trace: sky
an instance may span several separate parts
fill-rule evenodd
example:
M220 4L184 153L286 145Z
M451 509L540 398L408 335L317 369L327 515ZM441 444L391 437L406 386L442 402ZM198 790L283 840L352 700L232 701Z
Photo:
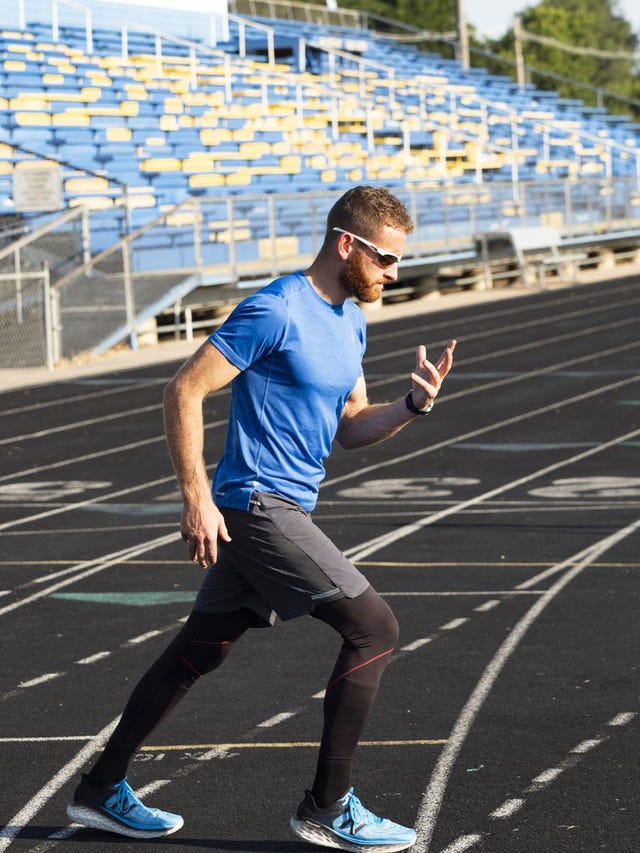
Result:
M527 7L537 5L537 0L499 0L499 2L487 2L487 0L464 0L467 18L468 22L475 26L479 33L495 38L502 36L512 26L513 16ZM629 22L635 34L640 34L640 3L636 0L618 0L617 6L613 7Z

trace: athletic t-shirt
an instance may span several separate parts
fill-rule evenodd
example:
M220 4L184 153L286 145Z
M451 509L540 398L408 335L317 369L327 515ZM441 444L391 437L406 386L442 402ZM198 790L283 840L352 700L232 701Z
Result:
M253 490L271 492L294 500L309 512L315 507L319 485L325 473L323 462L329 454L345 402L361 374L366 341L365 319L362 312L351 300L339 305L331 305L320 297L303 273L294 273L277 279L238 305L223 325L209 337L210 342L233 364L242 371L232 382L230 410L224 454L216 469L213 485L214 500L221 506L247 510Z

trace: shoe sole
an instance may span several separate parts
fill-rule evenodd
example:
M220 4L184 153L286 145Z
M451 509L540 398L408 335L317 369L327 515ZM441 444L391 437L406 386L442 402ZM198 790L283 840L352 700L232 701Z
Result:
M353 843L339 837L325 827L297 817L291 817L290 826L294 833L304 840L318 845L355 853L396 853L409 849L414 842L374 844L368 843Z
M87 827L106 831L135 838L153 838L167 836L179 830L183 825L184 821L180 817L180 822L170 828L155 830L139 830L121 823L105 814L90 807L75 803L67 805L67 815L73 821Z

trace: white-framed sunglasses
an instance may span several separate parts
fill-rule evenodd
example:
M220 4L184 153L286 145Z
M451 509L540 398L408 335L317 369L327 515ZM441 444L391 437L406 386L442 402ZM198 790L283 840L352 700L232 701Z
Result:
M376 253L377 259L380 265L384 268L400 262L401 256L395 254L381 249L371 242L352 232L338 227L333 227L332 231L340 233L347 234L372 250Z

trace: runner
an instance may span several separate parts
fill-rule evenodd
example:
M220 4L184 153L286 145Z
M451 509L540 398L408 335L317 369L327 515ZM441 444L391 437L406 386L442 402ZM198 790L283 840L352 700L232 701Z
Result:
M361 804L352 787L351 768L356 748L398 635L398 624L389 606L311 518L333 440L350 450L388 438L431 411L442 382L453 365L453 339L434 365L427 358L425 345L418 345L408 393L389 403L370 404L362 369L366 335L364 315L354 300L370 304L379 298L385 284L395 281L405 241L413 226L405 206L385 188L358 186L345 193L330 210L323 245L309 269L279 278L242 302L177 373L164 392L166 438L184 501L180 528L192 561L206 570L192 613L178 635L138 683L106 748L79 784L67 814L78 823L134 837L154 837L172 834L184 824L181 816L144 806L125 779L129 762L149 734L200 677L219 667L244 631L309 614L334 628L344 640L324 698L324 724L314 779L290 823L295 833L309 842L339 849L391 853L409 848L417 837L412 829L374 815ZM211 487L204 459L203 399L230 384L231 398L226 444Z

